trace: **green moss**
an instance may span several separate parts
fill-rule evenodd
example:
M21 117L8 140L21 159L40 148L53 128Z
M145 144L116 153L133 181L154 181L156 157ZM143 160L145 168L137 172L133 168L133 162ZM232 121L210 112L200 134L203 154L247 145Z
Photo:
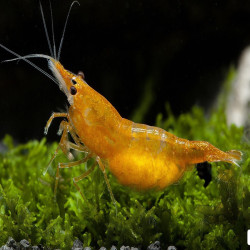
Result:
M11 235L15 240L28 239L33 245L40 243L55 248L70 249L74 240L78 238L84 242L84 246L91 246L97 249L101 246L121 245L140 246L145 247L156 240L160 240L164 250L169 245L174 245L178 248L199 249L247 249L246 238L246 233L250 226L250 144L243 141L243 128L238 128L234 126L227 127L223 107L212 112L209 118L206 118L201 108L195 107L188 113L175 118L166 104L167 120L160 113L157 117L156 125L165 129L181 137L193 140L205 140L224 150L237 149L242 151L244 155L240 168L229 164L219 163L212 163L212 180L205 189L203 180L198 177L195 169L186 173L180 182L167 188L163 191L157 192L138 193L120 185L110 173L109 177L113 192L117 202L117 213L108 192L102 174L98 169L79 184L90 204L84 202L72 183L72 177L77 176L93 163L91 161L78 167L62 170L56 201L54 199L53 192L56 163L68 161L60 154L44 177L42 173L57 145L56 143L49 145L45 139L38 141L31 141L26 144L15 146L11 137L7 135L3 141L7 148L6 152L0 154L0 245L4 244Z

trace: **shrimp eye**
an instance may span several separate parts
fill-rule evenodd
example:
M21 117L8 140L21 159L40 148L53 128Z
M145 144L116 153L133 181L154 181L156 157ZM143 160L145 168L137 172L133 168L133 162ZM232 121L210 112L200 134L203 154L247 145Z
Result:
M76 80L72 79L71 80L72 84L75 85L77 83Z
M70 90L71 95L75 95L77 93L77 89L73 86L72 87L71 85Z
M77 75L78 76L80 76L83 80L85 77L85 76L83 72L81 71L79 71Z

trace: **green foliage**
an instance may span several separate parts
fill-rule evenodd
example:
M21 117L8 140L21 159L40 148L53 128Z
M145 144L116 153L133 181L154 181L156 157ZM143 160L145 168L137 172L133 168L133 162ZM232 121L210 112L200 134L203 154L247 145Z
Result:
M98 168L89 176L80 182L80 187L89 203L84 200L73 185L72 178L86 171L94 163L90 161L78 167L60 170L60 178L56 201L53 192L56 166L58 162L68 162L62 154L58 156L46 175L42 174L58 144L48 145L45 139L38 141L31 141L23 145L14 145L12 138L7 135L3 141L7 148L6 152L0 154L0 245L4 244L11 235L15 240L28 239L33 245L41 243L52 248L70 249L74 240L78 238L87 246L91 246L97 249L101 246L109 247L113 244L120 246L125 245L145 247L156 240L160 240L164 250L168 245L174 245L178 248L197 249L247 249L246 238L246 233L250 226L250 146L244 138L243 128L238 128L234 125L227 127L223 109L212 112L208 120L200 108L195 107L188 113L175 118L166 104L168 118L164 119L160 113L157 117L156 125L165 129L181 137L193 140L205 140L224 150L237 149L243 152L244 156L239 168L230 164L218 163L212 163L212 180L206 188L203 180L199 178L195 169L187 172L180 182L169 187L162 191L138 193L120 185L109 172L108 175L114 195L117 201L116 207L112 202L101 172ZM75 157L80 158L81 154Z

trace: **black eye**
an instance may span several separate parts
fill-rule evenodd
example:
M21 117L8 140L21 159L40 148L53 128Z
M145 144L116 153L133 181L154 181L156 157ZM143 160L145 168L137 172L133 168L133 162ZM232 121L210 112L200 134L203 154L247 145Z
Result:
M75 95L77 93L77 89L73 86L72 87L71 85L70 90L71 95Z
M71 79L72 84L75 85L77 82L73 79Z
M85 76L83 72L81 71L79 71L77 75L78 76L80 76L83 80L85 77Z

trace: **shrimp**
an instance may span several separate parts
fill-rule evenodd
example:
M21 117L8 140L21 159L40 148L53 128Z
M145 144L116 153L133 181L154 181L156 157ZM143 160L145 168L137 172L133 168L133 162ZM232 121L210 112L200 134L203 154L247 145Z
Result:
M59 60L65 29L68 18L67 17L59 50L56 56L55 44L53 53L46 31L46 35L50 46L51 56L40 54L33 54L25 56L21 56L0 44L1 47L18 57L8 61L23 59L58 84L60 90L64 92L69 103L68 111L64 113L53 113L46 124L45 131L46 135L53 119L58 117L65 118L60 124L59 133L61 137L58 148L57 148L48 165L53 161L57 154L60 148L70 161L74 158L70 150L85 152L85 157L81 160L58 164L56 172L56 178L54 192L56 194L58 183L60 169L73 167L85 162L92 158L95 160L95 164L88 170L79 176L73 178L73 183L84 199L84 196L77 183L88 175L98 166L103 173L110 194L113 201L115 201L108 179L106 172L106 166L122 185L130 187L137 190L147 190L152 189L161 190L178 181L190 167L188 166L207 161L210 162L217 162L222 161L237 165L237 161L240 160L242 155L240 151L234 150L224 152L207 142L203 141L192 141L180 138L160 128L143 124L139 124L122 117L108 100L86 83L83 72L75 74L65 69ZM52 73L51 75L39 68L30 61L29 58L44 58L48 60L48 66ZM73 140L69 142L68 135L69 133ZM47 31L45 22L43 17L44 25Z
M49 66L55 76L62 81L63 88L70 104L69 111L64 115L68 120L66 125L73 136L73 138L77 135L80 141L96 159L102 170L102 161L106 162L110 171L118 180L123 185L132 187L138 190L157 189L162 189L179 180L190 164L191 165L206 161L212 162L219 161L223 161L236 164L236 160L241 160L241 153L235 150L223 152L207 142L201 141L191 141L179 138L163 129L142 124L138 124L121 117L111 103L87 84L81 75L75 75L64 69L60 62L50 59ZM56 114L47 122L46 131L51 121ZM66 141L62 141L62 149L65 145Z

